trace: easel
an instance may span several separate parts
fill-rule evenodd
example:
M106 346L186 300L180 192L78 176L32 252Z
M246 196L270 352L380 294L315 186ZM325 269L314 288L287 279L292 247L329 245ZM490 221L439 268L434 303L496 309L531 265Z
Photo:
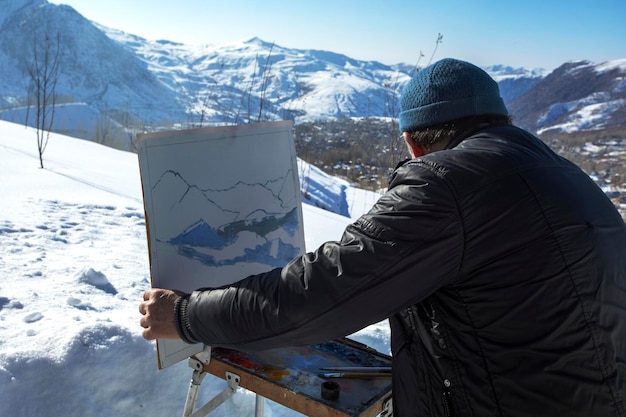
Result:
M183 417L203 417L207 415L217 408L236 393L239 387L240 380L240 376L227 371L224 378L227 382L227 387L212 399L194 412L200 386L207 373L203 368L210 363L211 348L207 347L204 351L190 358L188 364L193 370L184 410ZM262 396L256 394L255 417L263 417L264 400Z
M359 366L390 365L392 359L348 338L308 347L290 348L251 354L224 349L215 349L207 348L202 352L189 358L189 365L193 370L184 410L183 417L205 417L234 395L240 387L256 393L255 417L262 417L265 398L308 416L321 417L392 417L391 388L391 381L389 377L357 378L337 379L345 392L335 400L324 399L320 394L320 385L322 381L318 375L319 367L329 365L352 365ZM228 382L225 389L195 411L199 388L207 372ZM287 363L291 361L303 365L303 369L294 369Z

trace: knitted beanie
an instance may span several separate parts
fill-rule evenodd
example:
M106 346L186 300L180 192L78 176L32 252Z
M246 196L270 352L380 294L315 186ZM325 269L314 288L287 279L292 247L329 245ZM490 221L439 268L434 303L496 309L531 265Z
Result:
M415 130L473 115L497 115L508 116L508 112L500 95L498 85L485 71L470 63L454 59L446 58L420 70L409 82L405 88L400 98L400 104L399 125L402 132Z

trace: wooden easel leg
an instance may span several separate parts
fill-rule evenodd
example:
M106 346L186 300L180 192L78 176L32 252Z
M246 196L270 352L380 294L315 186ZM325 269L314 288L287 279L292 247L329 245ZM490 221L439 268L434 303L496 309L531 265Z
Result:
M387 398L383 404L383 409L381 413L380 412L379 417L393 417L393 409L392 398L390 397L388 398Z

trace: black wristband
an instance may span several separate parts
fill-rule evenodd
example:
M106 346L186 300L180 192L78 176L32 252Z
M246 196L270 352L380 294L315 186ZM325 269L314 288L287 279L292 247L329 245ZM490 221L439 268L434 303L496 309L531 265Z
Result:
M174 307L175 323L176 329L180 338L185 342L189 344L195 344L200 342L195 338L191 329L187 313L188 307L188 301L189 295L185 295L178 298L175 302Z

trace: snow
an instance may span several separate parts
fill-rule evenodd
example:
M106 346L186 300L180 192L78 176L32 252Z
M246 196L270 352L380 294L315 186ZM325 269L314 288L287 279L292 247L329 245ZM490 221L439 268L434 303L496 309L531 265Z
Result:
M607 61L595 66L595 69L599 74L608 71L616 69L623 71L621 72L626 72L626 58L622 59L619 59Z
M223 116L224 111L215 111L215 103L204 101L206 96L212 97L225 107L240 108L239 94L247 95L249 91L266 97L273 105L298 115L298 121L332 118L344 115L363 115L382 114L383 94L380 87L386 79L395 78L399 87L408 81L410 77L378 62L357 61L340 54L324 51L292 49L266 42L256 37L221 45L208 44L192 45L146 39L94 23L96 27L113 40L124 46L146 62L148 67L164 84L188 97L183 101L196 104L191 106L199 113L204 109L208 116ZM265 84L262 80L266 70L272 73Z
M149 286L149 266L137 155L78 139L52 134L44 156L44 169L40 169L34 130L16 124L0 121L0 191L3 203L0 207L0 384L0 416L181 416L192 370L183 362L161 371L157 370L155 344L141 338L138 308L143 293ZM326 177L321 171L300 162L301 175L309 176L311 203L303 205L306 244L309 251L327 240L338 239L343 228L372 205L378 195L353 188L347 182ZM255 395L241 389L236 395L216 410L211 416L253 415ZM352 337L384 353L389 353L389 330L385 321L357 332ZM225 388L226 382L208 375L202 384L198 404L203 404ZM301 414L266 400L265 416L292 416ZM322 199L329 207L347 207L343 216L315 207Z
M54 131L80 138L92 140L98 139L102 141L106 140L108 146L123 150L133 150L133 145L130 140L130 135L124 131L123 127L107 116L86 103L67 103L55 105L52 127ZM29 107L14 107L0 111L0 119L14 123L24 124L34 125L36 118L36 106Z
M625 100L621 99L611 100L609 93L597 92L581 99L568 102L560 102L551 105L546 112L538 119L537 124L538 128L537 133L540 135L546 131L556 129L569 133L584 130L595 129L599 129L603 127L602 121L607 119L607 115L617 111L624 106ZM555 123L560 117L570 112L565 121L561 123Z
M514 68L510 66L502 65L494 65L483 68L495 81L499 83L505 80L524 78L543 78L546 74L546 70L542 68L532 68L530 69L521 67L519 68Z

